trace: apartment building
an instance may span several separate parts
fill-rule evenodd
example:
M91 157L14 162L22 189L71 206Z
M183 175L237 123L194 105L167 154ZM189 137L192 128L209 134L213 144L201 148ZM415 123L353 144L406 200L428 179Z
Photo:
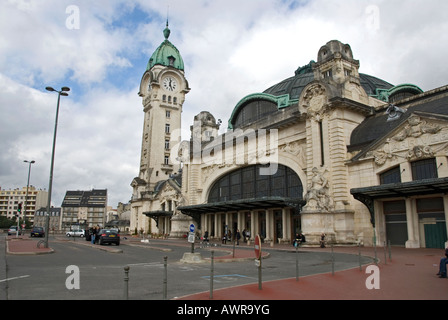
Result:
M90 191L67 191L62 204L61 230L69 230L74 226L78 226L82 228L89 228L97 225L101 227L105 226L107 213L107 189L94 189Z
M13 189L3 190L2 191L0 187L0 215L5 216L10 219L14 217L17 213L18 207L20 202L22 205L22 218L24 213L26 214L26 218L33 223L34 219L35 211L40 208L47 206L48 198L48 193L46 190L38 189L33 186L28 186L28 197L27 194L27 187ZM26 202L26 208L24 207Z

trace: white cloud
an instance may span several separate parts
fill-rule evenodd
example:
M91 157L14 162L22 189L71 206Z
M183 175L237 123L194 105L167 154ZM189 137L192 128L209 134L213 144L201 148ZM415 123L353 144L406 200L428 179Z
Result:
M128 201L131 195L130 181L138 174L143 118L141 100L137 95L139 83L151 54L164 39L162 34L169 4L170 40L181 51L186 67L186 75L192 91L187 95L183 110L183 138L188 138L190 125L194 116L204 109L210 111L226 125L233 108L240 99L249 94L263 91L272 85L294 75L296 68L316 59L319 48L330 40L336 39L351 45L356 59L360 60L360 72L367 73L397 84L411 82L427 90L446 84L447 67L444 62L448 44L448 22L445 17L448 7L448 2L433 0L343 0L315 0L303 1L281 0L204 0L186 1L134 0L130 1L8 0L0 4L0 104L0 183L2 188L22 187L26 182L27 167L22 161L31 158L37 161L32 170L32 183L40 188L47 188L57 94L44 91L46 85L56 86L67 85L72 88L70 96L62 98L57 140L54 182L54 203L59 206L67 189L108 188L110 205ZM66 7L77 4L80 13L79 29L68 29Z

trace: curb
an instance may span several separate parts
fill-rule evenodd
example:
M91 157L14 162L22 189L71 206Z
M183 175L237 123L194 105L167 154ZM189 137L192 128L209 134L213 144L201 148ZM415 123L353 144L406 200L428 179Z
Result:
M56 251L52 248L48 248L48 250L46 251L28 251L20 252L10 251L9 246L9 241L6 241L6 253L12 255L35 255L50 254L55 252ZM21 241L27 241L26 239L22 239Z

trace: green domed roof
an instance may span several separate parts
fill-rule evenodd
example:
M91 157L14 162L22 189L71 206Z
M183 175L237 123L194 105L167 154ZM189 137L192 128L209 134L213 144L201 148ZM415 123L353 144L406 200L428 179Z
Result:
M147 71L156 65L170 66L183 71L184 69L184 63L179 51L168 39L170 34L170 30L168 27L168 21L166 27L163 32L165 39L162 43L156 50L151 57L149 61L147 67Z

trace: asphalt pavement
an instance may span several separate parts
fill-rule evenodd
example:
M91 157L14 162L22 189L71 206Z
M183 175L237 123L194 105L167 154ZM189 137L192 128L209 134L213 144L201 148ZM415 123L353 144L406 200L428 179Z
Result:
M265 281L261 284L256 283L215 290L212 293L212 300L448 300L448 279L437 276L440 259L445 251L441 249L407 249L400 247L392 247L390 251L381 247L349 247L311 248L303 247L298 250L302 252L310 251L327 252L334 250L338 252L371 257L377 258L377 262L346 270L271 281ZM50 242L50 248L38 247L38 243L41 239L23 237L17 238L10 236L6 238L6 254L20 255L53 254ZM244 243L235 248L234 253L221 255L215 259L217 263L222 262L237 263L242 260L254 260L255 256L254 250L248 250L250 246ZM170 246L188 246L185 240L168 240L151 241L151 246L157 250L163 250ZM207 291L176 298L180 300L210 300L210 292ZM263 258L268 259L270 250L293 250L291 245L276 245L272 247L264 244ZM92 246L101 250L114 250L119 253L120 247L93 245L86 241L78 241L81 245ZM127 244L134 245L146 245L140 239L129 238ZM230 249L232 245L228 245L221 248Z

